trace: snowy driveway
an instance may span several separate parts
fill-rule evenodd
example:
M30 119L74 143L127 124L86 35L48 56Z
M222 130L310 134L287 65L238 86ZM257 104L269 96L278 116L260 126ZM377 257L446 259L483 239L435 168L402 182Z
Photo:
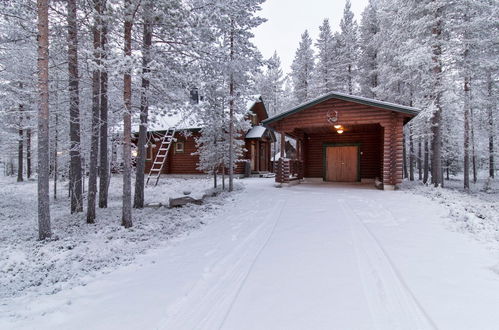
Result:
M498 262L493 253L466 235L450 231L447 227L447 211L439 205L424 198L403 192L378 191L365 186L348 186L321 184L304 184L289 188L275 189L270 178L246 180L247 189L232 200L221 218L215 219L196 232L141 257L133 264L97 279L88 285L30 301L16 300L23 317L14 323L0 323L11 328L64 329L330 329L496 329L499 322L499 285Z

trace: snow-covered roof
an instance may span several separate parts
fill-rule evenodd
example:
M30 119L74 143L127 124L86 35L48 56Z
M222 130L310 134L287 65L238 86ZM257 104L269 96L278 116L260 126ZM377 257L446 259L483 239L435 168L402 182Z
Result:
M159 131L165 131L172 127L176 127L177 130L190 130L199 129L203 126L201 122L197 117L195 112L183 112L179 111L170 113L163 114L154 112L154 109L151 109L148 121L148 131L152 132ZM250 111L256 103L262 102L260 95L251 95L246 105L247 111ZM140 123L138 115L137 115L132 124L132 132L137 133L139 130L139 123Z
M266 128L262 126L253 126L248 132L245 137L248 139L258 139L262 138L265 133L267 129L268 128Z
M159 131L165 131L170 128L174 127L178 130L186 130L197 129L201 127L201 124L197 117L194 113L190 113L174 112L176 113L158 114L151 114L148 119L148 131L152 132ZM137 133L139 130L139 122L136 120L132 126L132 132Z

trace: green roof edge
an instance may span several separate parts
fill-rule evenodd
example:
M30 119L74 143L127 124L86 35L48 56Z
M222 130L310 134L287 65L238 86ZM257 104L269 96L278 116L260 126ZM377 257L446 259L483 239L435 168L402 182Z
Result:
M350 95L336 92L331 92L321 96L305 103L299 105L287 111L275 116L268 118L262 122L265 126L281 119L301 111L318 104L330 99L334 98L352 102L376 107L397 112L413 115L415 116L421 112L421 110L417 108L371 99L363 97Z

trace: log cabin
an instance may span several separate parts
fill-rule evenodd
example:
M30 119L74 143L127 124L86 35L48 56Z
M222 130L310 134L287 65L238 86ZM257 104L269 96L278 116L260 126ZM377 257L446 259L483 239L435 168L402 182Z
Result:
M162 168L161 174L181 175L193 175L204 173L198 169L199 156L194 154L197 150L196 139L200 136L202 126L194 120L182 120L180 115L173 115L159 118L155 121L150 121L148 125L148 130L147 134L148 138L146 161L145 166L145 174L149 173L157 154L163 137L166 133L168 129L176 125L181 122L180 126L176 126L176 131L174 137L176 140L171 147L165 160L165 163ZM236 164L235 173L239 175L245 175L248 169L245 163L248 163L249 169L252 174L260 174L270 171L271 163L271 145L275 140L275 136L271 130L261 125L262 121L268 118L268 114L261 96L255 96L248 104L248 118L251 122L251 129L244 134L245 150L242 157ZM138 139L138 127L134 136L134 144Z
M283 151L276 167L276 182L281 184L305 178L309 178L335 182L375 182L377 178L384 190L393 190L402 182L403 150L403 126L421 111L415 108L336 92L331 92L263 121L265 126L279 133L283 144L287 135L296 140L297 150L295 159L286 158Z

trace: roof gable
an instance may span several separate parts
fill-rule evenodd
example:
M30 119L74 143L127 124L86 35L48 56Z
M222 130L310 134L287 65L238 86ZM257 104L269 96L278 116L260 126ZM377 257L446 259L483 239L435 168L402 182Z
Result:
M252 100L248 102L247 109L258 116L258 122L259 123L268 118L268 114L264 103L261 96L255 96Z
M333 99L337 99L351 102L375 107L390 111L392 111L407 114L415 117L421 110L417 108L381 101L337 92L331 92L299 105L287 111L262 121L264 125L270 124L294 114L312 107L323 102Z

